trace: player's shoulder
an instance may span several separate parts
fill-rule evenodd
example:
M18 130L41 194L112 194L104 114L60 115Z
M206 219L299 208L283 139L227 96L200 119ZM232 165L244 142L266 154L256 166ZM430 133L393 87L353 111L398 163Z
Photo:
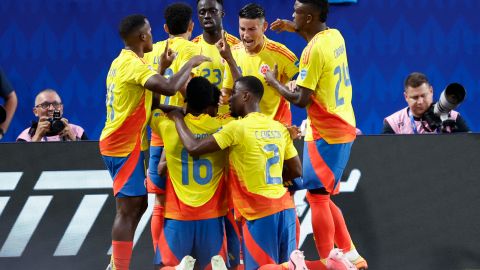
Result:
M200 43L203 39L203 35L201 34L191 40L191 42L196 43Z
M285 57L291 61L296 61L297 59L296 55L289 49L283 44L279 42L268 39L266 39L266 44L265 49L269 51L269 53L274 53L282 56Z
M236 37L235 36L228 33L225 34L227 43L231 46L237 45L237 44L241 43L241 40Z

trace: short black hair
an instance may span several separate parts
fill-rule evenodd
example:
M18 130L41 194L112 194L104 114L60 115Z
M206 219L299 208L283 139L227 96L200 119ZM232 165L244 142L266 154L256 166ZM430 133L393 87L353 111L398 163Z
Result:
M119 25L119 33L121 37L123 40L127 40L130 35L141 28L146 24L146 16L142 14L133 14L123 18Z
M197 112L202 112L214 103L214 89L212 84L205 77L199 76L200 77L195 77L191 79L187 86L186 91L186 97L185 101L188 107L193 110Z
M240 10L239 15L240 18L249 19L264 19L265 17L265 10L260 5L253 3L251 3L246 5Z
M326 22L328 13L329 11L329 5L328 0L296 0L299 2L303 4L309 4L316 8L319 13L319 18L322 23Z
M212 84L212 101L211 106L218 107L218 106L220 99L221 93L220 89L216 86Z
M178 3L174 3L168 6L167 7L164 12L164 17L169 30L169 34L173 35L177 35L186 33L188 29L189 24L192 18L192 10L191 6L185 3L179 2Z
M420 86L425 83L428 85L430 85L429 81L425 74L418 72L414 72L410 74L409 74L405 80L404 83L404 87L405 91L408 87L416 88Z
M224 4L224 1L222 0L214 0L221 5L223 8ZM202 0L197 0L197 6L198 4L198 3Z
M240 83L242 83L245 87L244 91L245 90L251 93L252 94L260 100L262 99L264 92L264 87L262 83L257 77L253 76L244 76L239 78L235 81L235 84Z

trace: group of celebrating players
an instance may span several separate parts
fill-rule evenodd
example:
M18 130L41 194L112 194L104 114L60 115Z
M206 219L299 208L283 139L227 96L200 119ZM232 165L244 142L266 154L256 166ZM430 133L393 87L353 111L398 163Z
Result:
M264 8L257 4L248 4L239 11L239 39L223 31L222 20L225 14L222 0L197 0L197 14L203 33L190 41L193 28L191 7L183 3L170 4L165 10L165 30L169 35L169 39L153 44L149 21L142 15L131 15L122 20L119 31L126 46L113 62L107 75L107 120L100 139L100 151L113 180L113 188L116 201L116 214L112 230L112 256L109 269L129 269L135 229L147 206L147 192L157 194L151 222L155 266L159 269L334 269L368 269L366 260L360 256L352 242L342 214L330 197L338 192L340 178L349 158L351 146L355 138L355 119L351 102L352 93L344 40L339 31L327 27L328 2L324 0L295 0L293 21L278 19L270 25L271 30L295 32L309 42L299 59L284 45L267 38L264 34L268 27ZM292 196L295 189L308 189L307 198L312 211L312 224L315 241L320 261L307 261L298 249L299 227ZM298 129L292 126L290 103L306 109L308 117L303 156L303 167L292 140L298 137ZM145 181L145 152L148 148L150 153L148 176ZM152 133L149 147L145 128L149 125Z

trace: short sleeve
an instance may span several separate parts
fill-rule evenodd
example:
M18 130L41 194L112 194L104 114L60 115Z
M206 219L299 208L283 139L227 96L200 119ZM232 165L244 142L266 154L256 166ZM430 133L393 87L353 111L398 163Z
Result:
M134 71L132 75L133 75L133 79L135 83L144 86L148 79L153 76L157 74L158 74L153 68L152 66L148 64L141 61L134 61L135 65L133 68Z
M283 133L284 139L286 140L286 144L285 151L284 160L287 160L292 158L298 155L298 153L295 147L294 146L293 142L287 129L285 128L284 132Z
M317 47L312 43L307 46L302 53L302 54L299 66L299 76L297 77L296 84L303 87L307 88L313 91L315 90L322 74L322 68L324 64L324 57L321 49Z
M241 139L240 129L240 123L238 120L234 120L225 125L225 126L213 135L214 138L219 146L222 150L230 146L236 145Z

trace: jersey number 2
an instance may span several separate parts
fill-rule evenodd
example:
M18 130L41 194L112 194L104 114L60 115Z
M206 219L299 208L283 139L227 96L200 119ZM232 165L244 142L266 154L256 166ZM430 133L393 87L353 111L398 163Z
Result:
M266 180L267 184L281 184L282 182L282 178L280 177L274 177L270 175L270 167L278 163L279 163L280 159L278 146L275 144L268 144L263 147L263 149L267 152L273 152L273 157L268 158L266 162Z

